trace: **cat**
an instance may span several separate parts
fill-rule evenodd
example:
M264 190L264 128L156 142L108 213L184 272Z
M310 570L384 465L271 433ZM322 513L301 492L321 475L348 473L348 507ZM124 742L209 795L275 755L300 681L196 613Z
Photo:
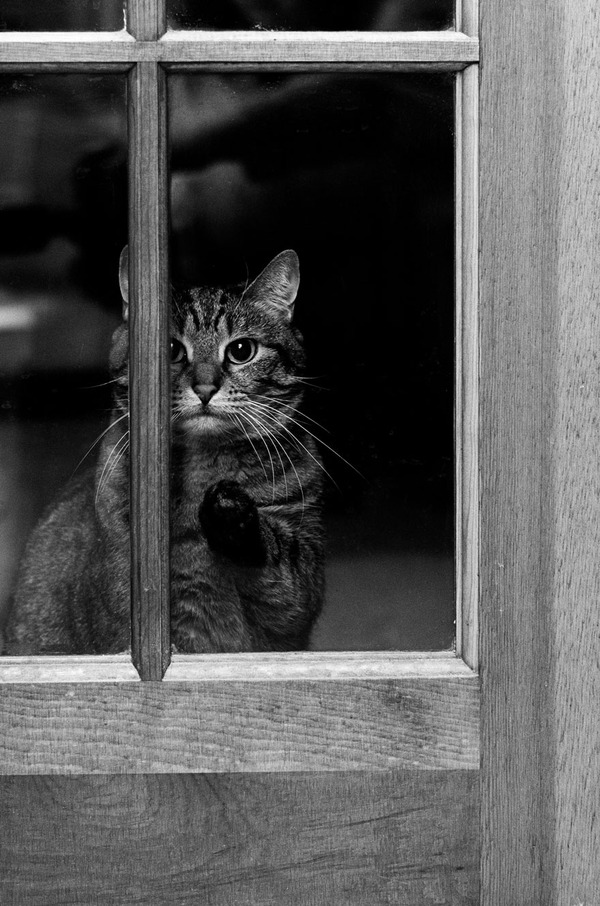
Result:
M304 430L302 410L305 358L302 338L292 319L299 282L298 255L289 249L277 255L248 287L173 289L171 307L172 450L171 475L171 638L173 651L185 653L306 649L323 600L322 466L312 433ZM128 247L121 254L119 274L124 319L113 335L109 361L113 390L112 424L103 435L96 467L70 482L33 533L26 550L7 627L6 654L92 654L121 652L130 649L128 430Z

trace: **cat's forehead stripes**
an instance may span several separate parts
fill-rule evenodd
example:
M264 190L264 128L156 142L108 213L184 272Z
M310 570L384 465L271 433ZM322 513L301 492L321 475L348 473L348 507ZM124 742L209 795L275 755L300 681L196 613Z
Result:
M210 333L218 336L224 325L229 333L233 327L233 311L239 301L237 297L221 289L192 289L187 292L185 298L179 299L174 308L174 318L176 326L184 333Z

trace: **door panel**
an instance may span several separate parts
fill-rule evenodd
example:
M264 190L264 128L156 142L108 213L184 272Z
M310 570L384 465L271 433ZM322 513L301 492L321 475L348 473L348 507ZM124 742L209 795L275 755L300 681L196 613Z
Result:
M412 770L379 772L200 775L163 775L1 778L0 785L3 813L0 836L4 872L3 904L148 904L169 906L199 903L274 906L358 906L393 903L402 906L475 906L478 886L477 770L447 771Z

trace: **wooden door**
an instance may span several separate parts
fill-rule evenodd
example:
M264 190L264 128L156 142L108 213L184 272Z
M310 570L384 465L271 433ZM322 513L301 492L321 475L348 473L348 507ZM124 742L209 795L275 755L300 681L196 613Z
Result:
M159 3L130 3L130 30L136 41L122 35L78 41L60 36L1 40L2 66L38 70L48 67L131 68L133 283L138 299L159 295L165 276L165 199L161 66L285 61L306 66L449 67L458 72L457 243L458 655L386 653L174 657L165 674L165 552L158 540L166 518L162 420L153 433L139 431L133 540L136 559L134 658L144 681L128 658L6 659L0 665L1 763L0 881L3 903L439 904L497 906L595 903L600 887L596 822L598 733L594 705L598 703L597 532L597 246L598 170L595 149L598 116L597 15L590 0L567 9L560 4L482 3L479 51L474 5L463 3L456 32L401 34L364 40L338 34L325 43L294 35L244 34L233 51L209 34L163 38ZM136 402L139 425L154 423L161 392L161 367L141 350L164 329L159 311L141 304L133 338L148 393ZM477 201L477 61L481 53L480 207ZM480 225L480 294L477 306L477 229ZM482 646L478 675L477 612Z

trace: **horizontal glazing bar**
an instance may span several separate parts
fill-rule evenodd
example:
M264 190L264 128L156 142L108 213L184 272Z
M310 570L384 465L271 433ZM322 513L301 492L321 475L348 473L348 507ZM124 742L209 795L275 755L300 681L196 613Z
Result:
M31 64L132 63L146 61L164 63L341 63L346 62L382 64L406 63L455 64L458 68L467 63L477 62L479 53L478 40L456 32L367 33L363 32L314 33L298 32L178 32L170 32L158 41L137 41L125 32L100 34L90 33L49 34L16 33L4 34L0 39L0 64Z

